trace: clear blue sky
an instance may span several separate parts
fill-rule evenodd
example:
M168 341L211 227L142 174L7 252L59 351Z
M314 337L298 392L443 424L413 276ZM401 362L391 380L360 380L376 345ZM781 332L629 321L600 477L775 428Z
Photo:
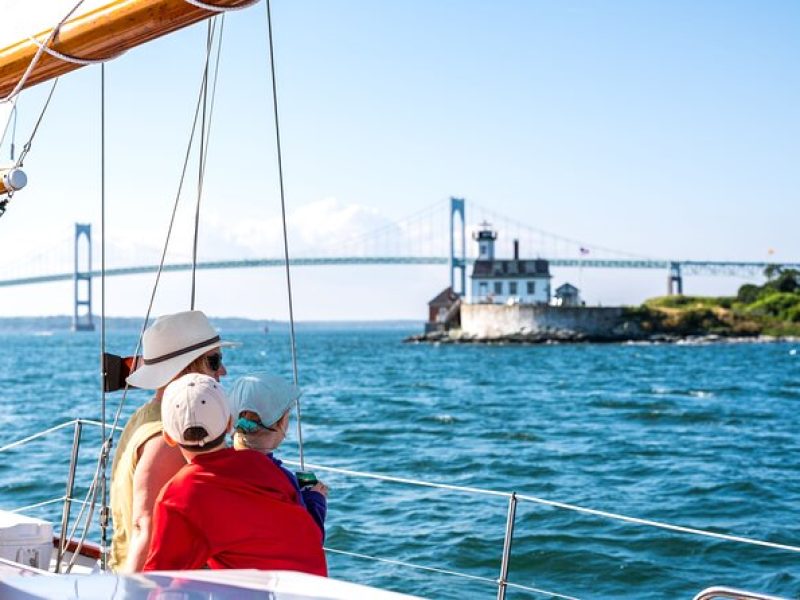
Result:
M273 0L273 12L287 199L296 239L329 238L397 219L456 194L537 227L586 242L658 258L800 261L800 167L800 2L677 1L665 2L481 1L394 2ZM134 50L107 65L107 185L109 237L116 253L138 245L153 250L163 238L176 188L204 58L204 23ZM219 87L210 144L201 245L204 258L275 253L274 229L279 210L263 6L227 15ZM31 182L0 220L0 249L8 265L71 235L74 221L92 222L99 238L99 67L88 67L63 78L25 166ZM425 302L449 282L445 268L359 268L295 270L298 318L424 318ZM202 272L198 305L211 314L285 319L285 291L281 272ZM665 273L554 272L554 283L578 279L589 302L634 303L665 291ZM4 315L70 313L71 284L0 290ZM152 277L108 280L108 314L135 315L144 313ZM174 274L157 297L156 313L182 309L188 301L187 277ZM21 98L17 144L25 141L47 85L28 90ZM689 293L733 293L740 280L688 278ZM180 258L187 253L196 172L193 168L179 227Z

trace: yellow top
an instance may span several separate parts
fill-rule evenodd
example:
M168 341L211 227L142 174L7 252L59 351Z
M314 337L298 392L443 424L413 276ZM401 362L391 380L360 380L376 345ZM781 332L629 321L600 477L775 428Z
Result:
M139 408L129 420L121 434L112 465L112 475L110 491L110 504L114 529L108 566L111 570L116 571L123 567L125 563L132 530L132 512L133 478L139 458L139 450L146 441L162 432L161 413L161 405L159 401L152 400Z

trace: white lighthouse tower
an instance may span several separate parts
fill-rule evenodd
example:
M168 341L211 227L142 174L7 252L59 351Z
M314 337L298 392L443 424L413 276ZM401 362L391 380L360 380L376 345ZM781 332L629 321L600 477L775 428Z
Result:
M493 231L490 224L484 221L481 225L481 229L478 231L473 233L473 238L478 242L479 248L479 253L478 260L484 260L493 261L495 256L494 247L494 243L497 238L497 233Z

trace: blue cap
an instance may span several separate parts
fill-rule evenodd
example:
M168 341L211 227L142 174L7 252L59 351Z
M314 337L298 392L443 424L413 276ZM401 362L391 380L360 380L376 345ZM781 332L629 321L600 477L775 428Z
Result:
M240 378L236 381L230 394L231 412L235 420L244 411L251 411L257 413L263 425L270 426L277 422L283 415L296 401L300 395L299 390L282 378L264 373L255 373Z

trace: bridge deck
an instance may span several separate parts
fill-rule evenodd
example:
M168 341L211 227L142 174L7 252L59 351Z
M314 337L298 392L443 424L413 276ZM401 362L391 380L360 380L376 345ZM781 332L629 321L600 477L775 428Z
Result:
M682 261L635 259L547 259L552 267L626 269L657 269L666 270L676 264L682 274L705 275L739 275L750 276L760 273L772 263L762 262L730 261ZM380 257L324 257L294 258L289 261L290 266L379 265L448 265L450 258L440 256L397 257L384 256ZM280 267L284 265L284 258L266 258L199 262L197 268L201 270L270 267ZM45 275L0 280L0 287L4 287L73 280L74 272ZM157 271L158 265L139 266L112 268L106 270L107 277L152 273ZM177 263L164 266L163 271L170 272L191 270L191 263ZM781 263L782 267L800 270L800 263ZM90 276L97 277L101 276L100 270L93 270ZM469 264L475 259L468 259Z

